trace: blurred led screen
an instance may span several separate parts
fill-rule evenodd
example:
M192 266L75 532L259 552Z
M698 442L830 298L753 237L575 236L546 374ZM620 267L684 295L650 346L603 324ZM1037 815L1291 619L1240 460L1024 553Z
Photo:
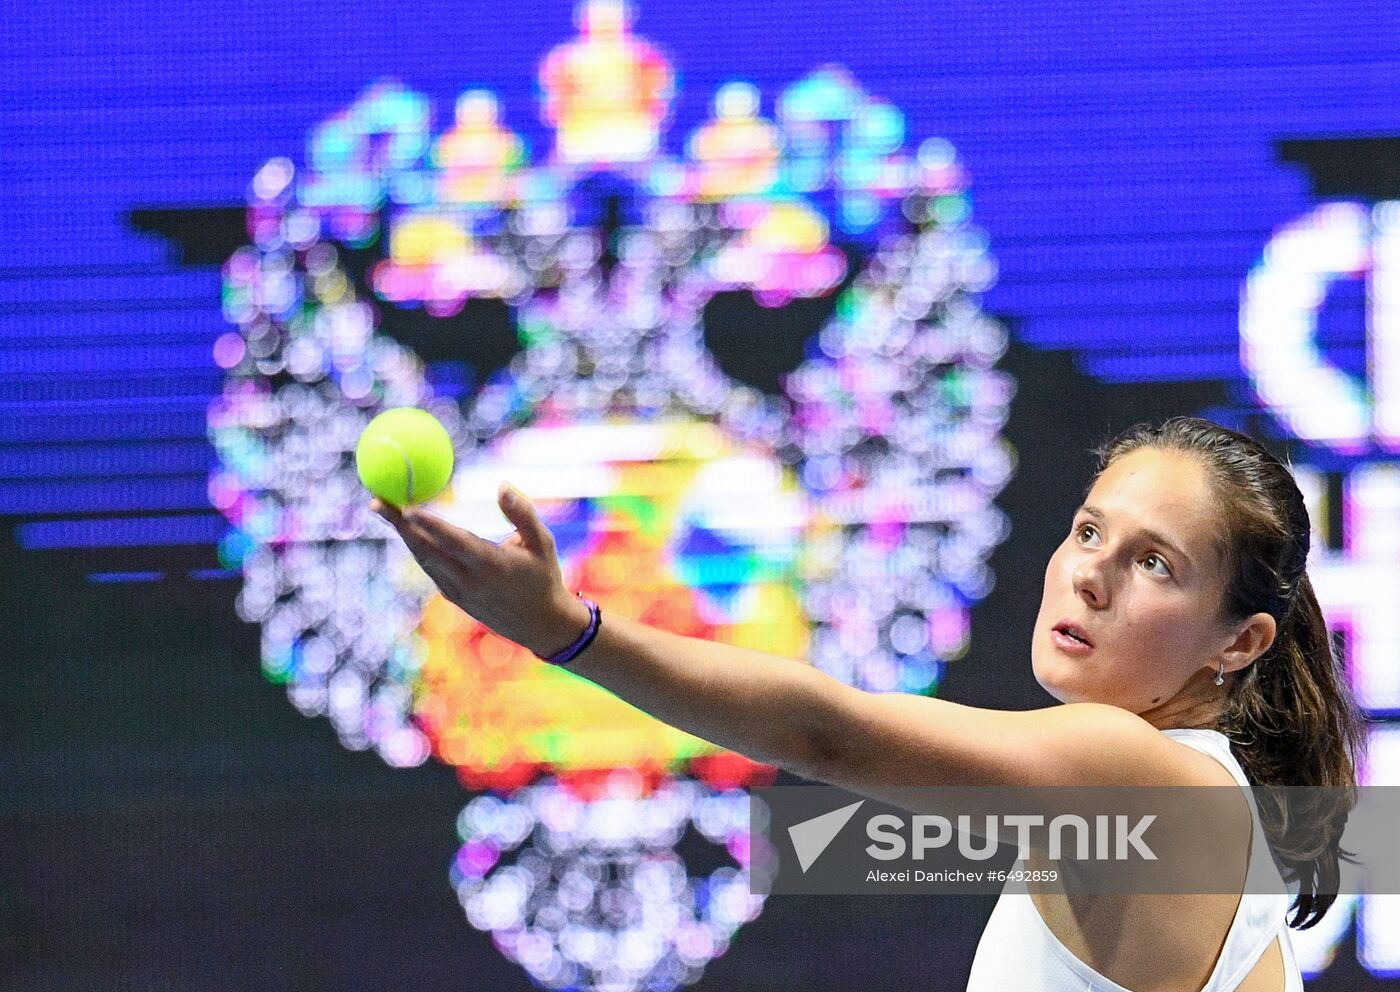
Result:
M1315 520L1311 573L1362 705L1377 719L1371 782L1393 781L1390 718L1400 711L1400 93L1393 12L1366 4L1324 20L1308 5L1135 5L1098 16L1054 8L819 5L803 12L729 3L697 9L589 0L513 13L413 3L386 24L375 7L354 4L315 16L270 5L196 4L171 20L156 6L27 9L5 52L8 209L0 219L0 506L21 550L76 561L89 584L227 583L260 648L248 661L304 715L329 721L340 744L400 768L449 765L463 790L456 858L444 868L467 920L542 988L670 989L697 981L764 907L749 890L746 789L775 771L669 728L566 672L545 668L446 604L367 506L351 457L360 431L382 409L418 405L438 415L453 437L459 467L436 512L495 539L509 532L492 499L504 479L540 502L571 589L664 629L799 657L864 690L933 693L979 638L972 614L997 584L989 558L1023 526L997 505L1021 458L1006 434L1020 385L1002 366L1009 347L1064 355L1096 387L1217 383L1225 400L1195 412L1286 446ZM1400 908L1386 897L1342 903L1294 943L1311 978L1324 973L1345 938L1371 976L1400 976Z

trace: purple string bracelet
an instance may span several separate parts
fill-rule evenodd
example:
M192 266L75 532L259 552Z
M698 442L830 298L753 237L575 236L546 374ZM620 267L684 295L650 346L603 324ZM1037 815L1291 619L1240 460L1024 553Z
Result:
M590 614L590 619L584 631L574 643L557 653L549 656L537 656L547 663L555 665L565 665L572 661L593 642L599 630L601 618L601 612L597 603L579 594L578 598L588 607Z

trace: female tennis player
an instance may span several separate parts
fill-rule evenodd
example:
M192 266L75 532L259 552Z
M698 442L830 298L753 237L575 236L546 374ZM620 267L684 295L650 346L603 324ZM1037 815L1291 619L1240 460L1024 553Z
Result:
M1173 418L1158 426L1138 425L1098 449L1099 470L1048 566L1029 653L1036 678L1062 705L1031 711L998 711L902 693L871 693L847 686L810 665L738 647L679 636L599 611L565 589L552 536L524 495L503 485L498 502L517 533L496 545L424 511L371 504L396 530L445 597L487 626L547 660L557 661L658 718L713 743L810 778L868 794L906 785L1064 786L1265 785L1353 786L1365 733L1305 570L1311 532L1303 498L1289 470L1252 439L1202 419ZM977 992L1187 992L1302 992L1287 931L1316 924L1337 897L1343 810L1311 848L1274 850L1298 890L1294 902L1285 894L1102 896L1090 898L1003 892L979 944L968 988ZM1261 835L1259 814L1240 826L1239 849ZM1201 836L1203 850L1223 839ZM1278 824L1262 824L1271 842Z

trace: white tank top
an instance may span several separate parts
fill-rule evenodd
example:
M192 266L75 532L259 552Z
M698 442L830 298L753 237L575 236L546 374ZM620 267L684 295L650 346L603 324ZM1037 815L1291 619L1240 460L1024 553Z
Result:
M974 958L966 992L1131 992L1101 975L1079 959L1049 930L1027 892L1003 890L983 933ZM1295 959L1285 918L1292 901L1270 857L1261 861L1252 856L1248 872L1272 871L1276 895L1261 891L1265 886L1248 885L1257 891L1243 894L1216 965L1200 992L1233 992L1276 938L1280 939L1285 975L1283 992L1303 992L1302 976ZM1252 851L1268 851L1246 775L1230 749L1227 737L1217 731L1198 729L1168 729L1161 733L1217 759L1245 789L1253 821Z

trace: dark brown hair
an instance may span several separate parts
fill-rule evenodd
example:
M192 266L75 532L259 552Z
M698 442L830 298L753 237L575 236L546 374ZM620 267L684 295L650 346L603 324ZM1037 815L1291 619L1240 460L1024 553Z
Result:
M1303 930L1317 923L1338 897L1341 859L1354 860L1340 846L1340 837L1356 798L1356 764L1366 748L1366 720L1355 703L1306 571L1312 531L1304 499L1289 469L1254 439L1204 419L1175 416L1158 425L1138 424L1093 449L1099 461L1098 473L1123 456L1146 447L1192 455L1204 467L1219 510L1217 540L1226 579L1219 620L1231 625L1263 611L1275 619L1278 633L1269 649L1243 670L1230 674L1217 730L1226 735L1250 782L1256 786L1320 786L1328 788L1255 790L1261 823L1287 883L1299 883L1290 926Z

